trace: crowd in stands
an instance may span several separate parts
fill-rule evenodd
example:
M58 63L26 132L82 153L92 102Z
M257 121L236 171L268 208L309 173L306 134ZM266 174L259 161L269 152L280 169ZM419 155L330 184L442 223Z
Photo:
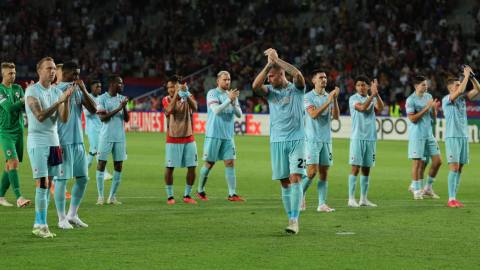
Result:
M313 88L310 71L320 68L326 71L328 78L327 91L339 86L341 113L348 113L348 98L356 92L353 84L355 76L362 74L378 79L382 98L388 103L405 100L413 91L412 78L419 74L427 76L430 93L436 98L442 98L447 92L444 82L446 78L460 76L461 64L468 63L476 73L480 66L477 46L464 34L459 24L453 25L445 19L449 9L455 8L454 4L443 0L367 0L367 6L362 6L363 1L357 1L355 12L347 8L345 1L295 0L224 0L174 0L162 1L146 0L106 2L83 0L66 1L54 0L55 5L27 5L25 1L4 1L0 2L0 27L1 61L15 61L19 75L35 72L35 64L46 55L53 57L58 63L73 59L81 65L82 77L87 81L95 79L104 80L111 72L130 77L141 72L145 76L167 77L173 74L188 75L211 64L214 71L228 70L240 90L251 90L253 80L267 63L262 51L271 47L277 50L281 58L298 67L305 77L308 91ZM242 102L243 110L250 112L268 112L267 102L254 95ZM200 81L192 91L203 109L207 90ZM162 109L156 97L137 102L142 110ZM299 25L296 20L309 11L325 19L320 23L316 20ZM126 43L117 40L115 30L123 27L127 32ZM480 4L475 0L470 16L476 19ZM480 25L477 20L476 35L470 39L480 44ZM252 48L236 54L238 50L253 43Z

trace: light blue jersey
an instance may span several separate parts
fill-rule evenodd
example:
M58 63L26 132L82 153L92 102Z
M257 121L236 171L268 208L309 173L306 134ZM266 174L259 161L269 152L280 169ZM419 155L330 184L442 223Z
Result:
M352 119L352 127L351 140L360 140L377 141L376 120L374 107L377 101L374 97L373 101L365 112L358 111L356 108L357 105L365 103L370 96L364 97L357 93L357 94L351 96L349 102L350 112Z
M328 99L328 93L324 93L323 95L319 95L315 90L313 90L306 94L305 95L304 103L305 111L305 129L306 137L307 141L321 142L326 143L332 143L331 136L331 111L333 108L333 101L324 112L315 119L312 119L310 115L307 111L312 108L317 109L324 105Z
M221 112L217 116L210 107L213 104L223 104L226 100L231 101L228 97L230 90L224 93L218 88L209 91L207 95L207 112L208 114L206 132L206 137L231 140L234 134L234 114L235 108L230 104ZM238 99L237 98L235 104L240 108Z
M430 108L416 123L412 123L408 118L409 130L409 140L429 139L433 137L432 126L432 119L430 115L432 108ZM431 95L427 93L424 94L424 97L419 97L415 92L407 98L405 106L407 115L413 115L423 110L426 106L428 100L432 99Z
M118 112L111 118L104 122L100 133L100 137L99 141L112 142L125 142L125 138L123 109ZM102 112L108 114L118 108L125 97L119 94L113 97L108 94L108 92L99 96L97 107L97 114L102 113ZM127 107L126 107L129 112L128 105Z
M305 136L303 116L304 112L303 104L305 89L298 89L294 84L289 82L283 89L274 89L271 85L267 85L268 93L265 97L269 103L270 113L270 142L283 142L297 140L305 140Z
M87 117L85 117L85 134L87 134L87 135L93 132L97 132L99 133L102 127L102 122L101 122L98 114L92 114ZM97 97L95 97L91 94L90 94L94 100L98 107L100 96L99 94ZM84 108L84 112L88 111L86 110L88 109Z
M443 110L446 121L446 131L445 138L458 137L469 137L467 116L466 109L466 105L469 101L467 94L463 94L453 101L451 99L451 95L447 95L447 96L443 98L442 103Z
M83 138L82 115L82 104L84 101L84 97L78 86L70 97L70 116L66 125L58 121L58 133L61 145L67 145L77 143L83 143ZM70 83L65 82L61 82L56 87L63 92L67 90Z
M31 111L29 105L25 106L28 122L28 127L27 148L35 148L45 146L59 146L59 138L57 132L57 126L58 112L54 113L42 123L39 122ZM30 96L39 100L43 110L49 108L61 98L62 92L52 85L49 89L44 88L38 81L37 83L27 88L25 95L25 100L27 104Z

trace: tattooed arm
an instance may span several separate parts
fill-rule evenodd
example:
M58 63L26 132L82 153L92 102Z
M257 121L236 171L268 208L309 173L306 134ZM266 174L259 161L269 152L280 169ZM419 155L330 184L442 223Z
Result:
M56 112L60 105L59 101L53 104L50 108L43 110L40 102L38 99L31 96L28 96L27 100L27 104L37 120L42 123L54 113Z
M305 84L305 81L303 76L299 70L297 69L292 65L278 58L278 55L275 49L270 48L264 52L270 59L275 62L275 64L285 71L287 73L293 76L293 81L294 85L298 88L304 88Z

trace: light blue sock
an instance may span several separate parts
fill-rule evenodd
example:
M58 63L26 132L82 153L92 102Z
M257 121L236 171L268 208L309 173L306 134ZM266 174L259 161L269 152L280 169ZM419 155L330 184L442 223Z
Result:
M306 192L311 184L313 180L313 178L311 179L307 177L309 176L305 175L302 175L302 182L303 196L305 196Z
M360 178L361 191L361 195L367 196L368 191L369 187L369 176L365 176L361 175Z
M173 185L166 185L167 192L167 196L168 198L173 197Z
M357 186L357 176L351 175L349 175L349 194L350 196L354 196L355 195L355 191Z
M419 186L420 184L421 189L423 189L425 185L424 184L424 179L420 179L419 182Z
M413 183L414 191L418 191L422 189L421 184L420 186L420 182L419 180L417 181L413 181Z
M429 176L427 176L427 184L433 184L435 180L436 179Z
M40 220L39 213L36 209L35 214L35 221L34 225L40 225Z
M290 219L292 215L291 204L291 188L283 188L282 186L282 200L287 214L289 219Z
M236 194L236 178L235 171L234 167L226 167L225 170L226 179L228 186L229 192L229 196L234 196L232 195Z
M450 171L448 177L448 188L449 198L451 198L455 197L456 178L456 174L458 173Z
M325 202L327 195L328 187L328 183L329 182L318 179L317 186L318 193L319 197L319 206L321 206L325 204Z
M292 217L294 217L298 219L303 196L302 183L292 183L291 186L291 201Z
M51 188L50 186L47 190L47 209L48 207L50 202Z
M66 198L65 194L66 190L66 186L68 181L67 179L57 179L57 181L55 185L54 194L55 203L57 211L61 213L65 212L65 204Z
M183 196L190 196L193 186L186 184L185 191L185 195Z
M200 173L200 175L199 180L198 187L197 189L198 193L201 193L205 191L205 186L209 176L210 170L205 165L201 168Z
M56 180L58 179L54 178L53 179L53 183L57 183L56 182ZM54 185L56 184L52 184Z
M414 186L415 181L413 179L411 185L413 188Z
M114 198L118 190L119 186L121 182L122 172L113 171L113 179L110 193L110 197Z
M39 225L45 225L47 224L46 220L47 206L47 189L43 189L37 187L36 190L35 204L36 216L37 221Z
M456 173L455 189L455 194L454 192L455 198L458 191L459 185L460 183L461 173Z
M90 168L93 163L93 160L95 156L93 156L89 154L87 154L87 160L88 168Z
M75 206L79 206L84 196L87 185L88 179L87 177L78 177L77 176L76 181L72 189L72 192L71 197L72 195L71 201L71 205Z
M104 173L100 171L97 170L96 173L96 177L97 185L98 195L102 197L104 196Z

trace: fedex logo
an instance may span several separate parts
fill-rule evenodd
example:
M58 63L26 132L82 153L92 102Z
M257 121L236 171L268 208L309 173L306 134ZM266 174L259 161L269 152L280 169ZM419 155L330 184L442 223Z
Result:
M238 121L235 121L234 126L234 131L236 135L245 135L243 134L252 135L262 135L260 127L261 127L262 121L254 121L254 115L246 115L245 119L246 120L242 122Z

